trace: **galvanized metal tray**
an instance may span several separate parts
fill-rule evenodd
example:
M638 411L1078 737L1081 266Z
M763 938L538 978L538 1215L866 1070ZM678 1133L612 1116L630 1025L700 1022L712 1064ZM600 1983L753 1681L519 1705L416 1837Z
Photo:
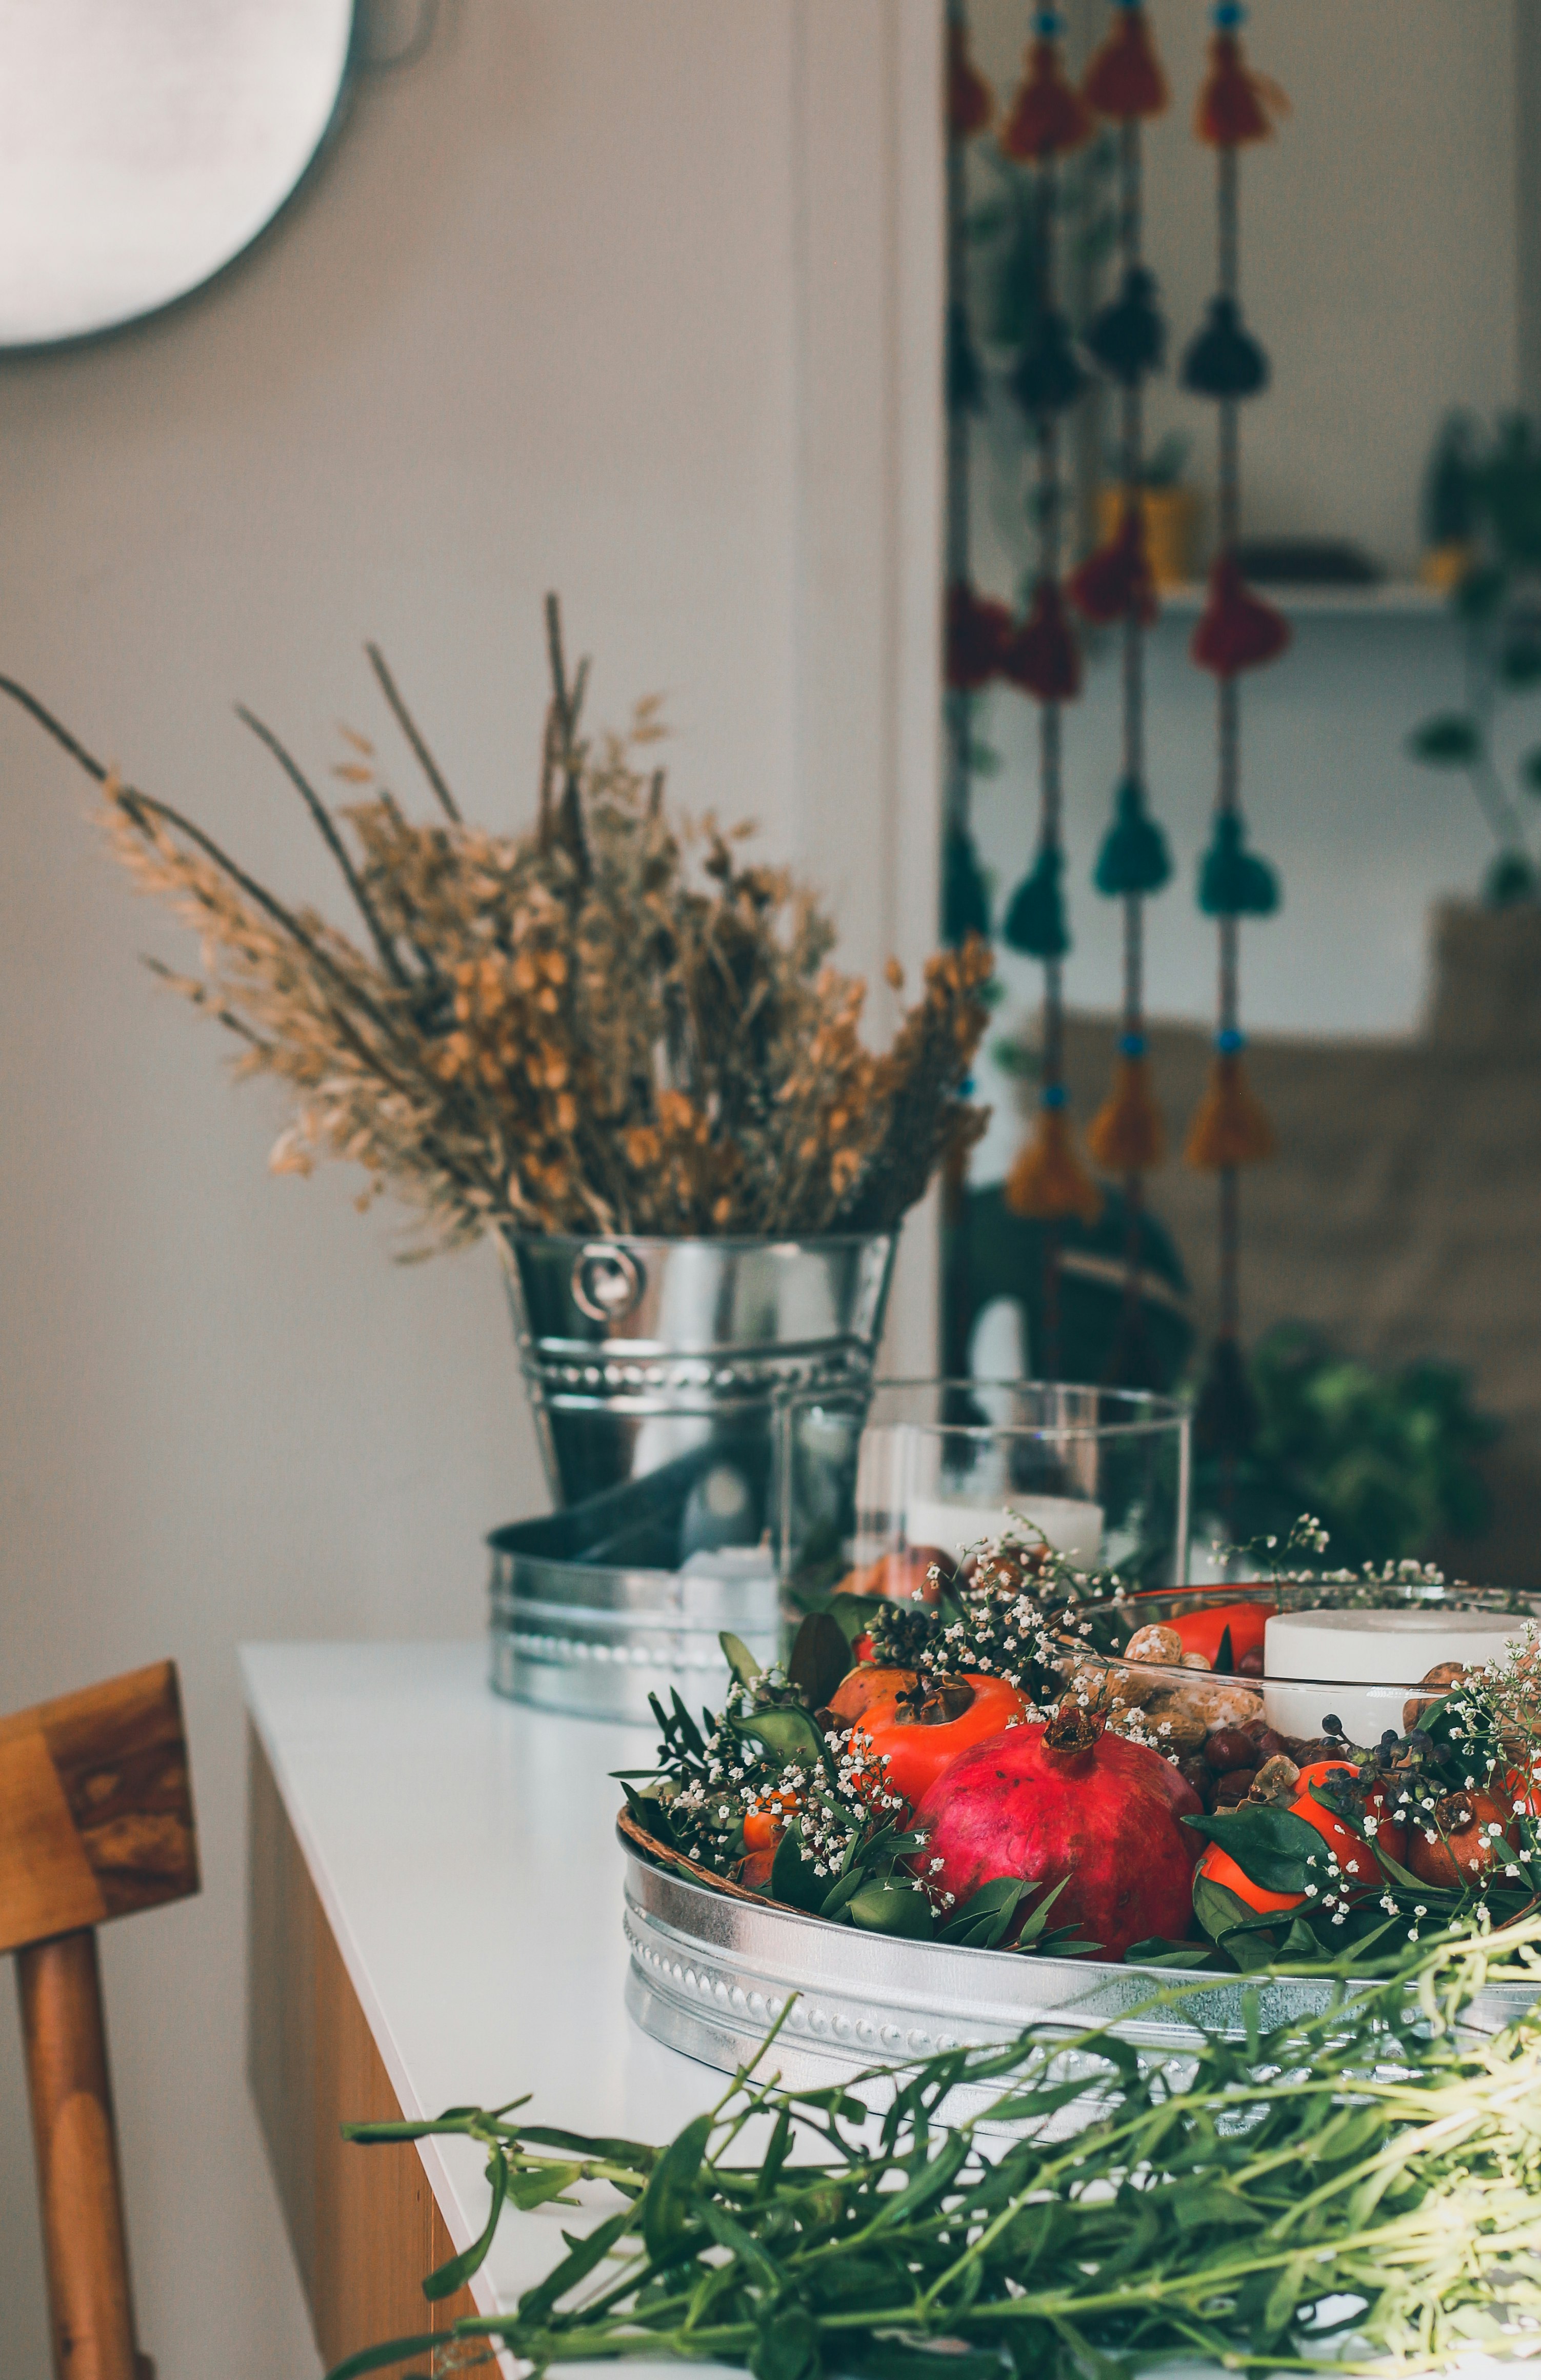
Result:
M652 2038L726 2072L750 2060L792 2000L774 2054L776 2066L794 2087L817 2087L868 2066L900 2065L943 2049L1008 2043L1032 2023L1066 2035L1110 2022L1140 2049L1178 2059L1206 2034L1244 2034L1244 1990L1255 1995L1256 2021L1265 2029L1328 2004L1331 1985L1311 1978L1246 1978L1217 1970L1209 1985L1201 1973L1029 1956L900 1939L820 1920L734 1889L726 1891L658 1862L625 1811L617 1825L626 1856L624 1924L630 1954L625 2002L634 2019ZM1526 1985L1492 1985L1471 2002L1468 2022L1491 2030L1523 2013L1538 1994ZM1105 2073L1093 2060L1066 2055L1065 2078L1086 2073L1090 2097ZM1167 1986L1204 1984L1177 2008L1150 2009L1151 1998Z

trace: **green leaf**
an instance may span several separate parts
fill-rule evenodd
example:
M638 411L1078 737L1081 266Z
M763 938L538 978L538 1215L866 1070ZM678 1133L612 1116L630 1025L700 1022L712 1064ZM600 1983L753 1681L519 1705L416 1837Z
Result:
M1259 1804L1206 1816L1184 1816L1183 1823L1223 1849L1252 1882L1268 1891L1304 1893L1307 1880L1306 1858L1322 1859L1323 1839L1307 1821L1275 1804Z
M1174 1942L1163 1937L1151 1937L1132 1947L1124 1953L1124 1962L1133 1965L1150 1965L1181 1968L1203 1967L1213 1956L1210 1945L1195 1945Z
M647 2251L655 2266L665 2267L696 2251L700 2237L696 2214L696 2186L712 2128L712 2116L707 2112L692 2119L670 2143L650 2176L641 2202L641 2228Z
M507 2191L508 2201L519 2211L527 2211L562 2197L582 2176L582 2165L571 2164L563 2166L522 2168L511 2174Z
M802 1692L814 1710L824 1709L852 1666L850 1648L842 1627L829 1613L809 1613L801 1622L789 1658L787 1674L792 1683Z
M325 2380L359 2380L359 2376L397 2365L414 2355L432 2352L444 2344L444 2333L406 2338L358 2351L332 2368Z
M557 2127L531 2126L519 2128L520 2146L531 2144L567 2151L588 2161L598 2161L628 2168L642 2174L650 2170L660 2153L655 2146L617 2137L583 2135Z
M772 2302L757 2327L747 2366L753 2380L819 2380L823 2370L817 2321L801 2303Z
M627 1779L616 1779L621 1781L629 1814L645 1833L670 1850L681 1849L665 1804L655 1796L637 1792Z
M623 2210L601 2222L592 2232L581 2237L562 2233L570 2252L539 2283L521 2295L518 2309L521 2318L533 2324L545 2322L562 2298L595 2270L632 2224L631 2210ZM332 2380L341 2380L341 2375L332 2375Z
M832 1920L842 1912L845 1904L865 1883L865 1869L859 1865L850 1867L838 1878L818 1908L817 1914L826 1920Z
M439 2301L454 2294L480 2268L491 2248L509 2189L510 2174L507 2158L501 2147L493 2147L488 2161L487 2177L491 2186L491 2209L482 2233L466 2248L430 2274L421 2283L423 2295L431 2301ZM569 2181L577 2178L578 2167L557 2168Z
M790 1707L734 1717L731 1722L734 1734L758 1742L781 1763L795 1761L808 1767L820 1761L824 1746L808 1712Z
M744 1687L751 1687L762 1673L759 1663L736 1634L725 1631L720 1633L720 1644L730 1670Z
M1427 765L1442 767L1470 767L1483 751L1483 738L1477 722L1465 713L1448 712L1431 715L1414 731L1407 745L1412 757Z
M771 1864L770 1898L810 1914L819 1914L831 1889L831 1877L816 1874L816 1862L804 1857L800 1828L795 1820L787 1826Z
M1193 1892L1195 1914L1203 1930L1243 1967L1267 1962L1267 1953L1255 1957L1249 1937L1258 1924L1258 1916L1235 1893L1204 1876L1195 1876Z
M1002 1940L1021 1902L1036 1888L1037 1879L1022 1879L1007 1876L989 1880L958 1907L941 1928L938 1938L969 1947L993 1949Z
M890 1881L868 1883L847 1904L853 1923L863 1928L914 1939L932 1939L934 1931L930 1904L923 1891Z
M1069 1882L1068 1874L1050 1888L1025 1920L1019 1931L1015 1947L1020 1951L1028 1949L1043 1936L1047 1919L1060 1895Z
M1541 645L1532 636L1517 636L1505 645L1499 658L1498 674L1504 686L1518 692L1523 692L1541 684Z

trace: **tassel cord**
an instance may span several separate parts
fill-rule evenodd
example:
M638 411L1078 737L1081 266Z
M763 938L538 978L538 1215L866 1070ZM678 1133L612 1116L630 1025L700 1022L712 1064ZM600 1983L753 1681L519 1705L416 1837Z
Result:
M946 430L946 582L949 588L970 586L970 538L969 533L970 424L967 407L955 404L948 407ZM945 145L946 274L949 307L961 309L965 301L966 200L964 141L952 128ZM944 810L951 828L967 832L970 808L969 757L972 702L968 695L953 691L946 703L948 764ZM948 0L947 29L949 40L961 41L965 31L964 0Z
M1058 583L1061 557L1060 461L1058 427L1054 412L1045 407L1037 424L1039 576ZM1059 849L1062 835L1062 710L1057 699L1040 705L1040 848ZM1050 1380L1060 1377L1062 1350L1060 1232L1051 1220L1044 1229L1042 1283L1043 1346L1035 1368ZM1044 964L1042 1090L1045 1098L1062 1099L1063 1054L1062 962L1055 956ZM1054 256L1056 183L1052 164L1040 164L1037 177L1037 262L1040 320L1048 316L1054 302Z

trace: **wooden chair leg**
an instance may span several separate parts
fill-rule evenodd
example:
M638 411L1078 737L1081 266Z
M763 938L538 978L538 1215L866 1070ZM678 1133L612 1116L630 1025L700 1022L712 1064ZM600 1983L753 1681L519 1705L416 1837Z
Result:
M56 2380L153 2380L152 2368L136 2349L116 2143L111 2099L94 1930L84 1930L43 1941L16 1952L42 2222Z

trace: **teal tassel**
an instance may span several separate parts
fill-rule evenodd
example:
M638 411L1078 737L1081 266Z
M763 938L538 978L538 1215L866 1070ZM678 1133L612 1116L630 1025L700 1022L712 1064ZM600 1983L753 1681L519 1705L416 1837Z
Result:
M1172 869L1166 836L1146 810L1144 790L1137 777L1127 777L1118 787L1114 819L1100 847L1093 877L1096 889L1108 897L1156 893L1169 881Z
M1223 813L1216 819L1213 842L1201 861L1198 886L1198 904L1204 914L1213 917L1268 916L1278 910L1281 896L1279 876L1269 863L1244 847L1244 824L1238 814Z
M1044 845L1032 870L1014 892L1003 926L1003 938L1011 948L1030 957L1047 961L1062 957L1071 947L1062 887L1063 854L1057 846Z
M946 836L943 861L943 905L944 938L949 946L959 947L972 930L988 939L990 931L989 897L971 835L965 828L954 824Z

